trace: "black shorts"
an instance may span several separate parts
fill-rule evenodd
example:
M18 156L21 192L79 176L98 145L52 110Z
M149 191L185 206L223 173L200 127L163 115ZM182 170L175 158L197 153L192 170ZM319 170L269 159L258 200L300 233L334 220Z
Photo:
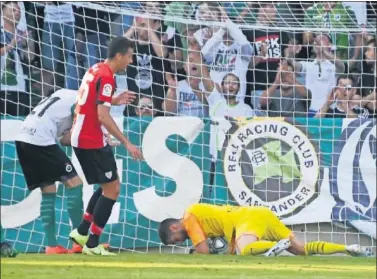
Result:
M54 184L57 181L64 182L78 175L70 160L62 149L57 144L45 146L39 146L23 142L17 141L15 143L18 157L29 190L33 190L37 188Z
M118 179L117 168L115 158L111 147L108 145L104 147L99 149L91 149L73 148L77 158L80 164L88 184L101 184L108 183L114 181Z

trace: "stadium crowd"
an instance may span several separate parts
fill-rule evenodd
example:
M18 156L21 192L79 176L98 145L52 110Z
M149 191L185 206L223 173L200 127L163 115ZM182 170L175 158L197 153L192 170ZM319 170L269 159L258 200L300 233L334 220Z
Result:
M376 33L367 33L365 28L376 27L376 9L372 2L270 2L122 2L105 4L113 9L99 9L101 2L72 5L67 2L2 2L2 11L0 45L1 49L1 114L26 116L42 97L51 95L58 88L77 90L85 71L96 63L106 58L107 43L112 36L125 36L134 42L134 61L123 74L117 75L117 93L129 90L137 93L138 97L132 105L125 106L113 112L129 116L187 115L200 117L229 115L234 116L339 117L354 117L367 118L376 116ZM330 28L345 29L336 32ZM119 7L124 11L120 16ZM323 32L326 27L330 32ZM136 11L140 16L134 17Z

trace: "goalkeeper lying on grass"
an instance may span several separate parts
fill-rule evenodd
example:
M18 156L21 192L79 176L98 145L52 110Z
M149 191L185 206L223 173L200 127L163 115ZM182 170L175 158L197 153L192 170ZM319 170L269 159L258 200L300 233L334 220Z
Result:
M277 217L270 209L263 207L244 207L220 206L205 204L194 204L187 209L182 219L167 219L161 222L159 226L159 235L161 240L165 245L172 244L179 244L183 242L188 238L192 241L196 253L207 254L216 254L224 248L220 247L218 248L211 241L207 241L208 238L212 238L223 237L229 244L229 253L241 255L257 255L265 253L266 256L276 256L286 250L296 255L329 254L342 253L354 256L373 256L371 248L364 248L357 245L344 245L319 241L304 243L300 242L295 236Z

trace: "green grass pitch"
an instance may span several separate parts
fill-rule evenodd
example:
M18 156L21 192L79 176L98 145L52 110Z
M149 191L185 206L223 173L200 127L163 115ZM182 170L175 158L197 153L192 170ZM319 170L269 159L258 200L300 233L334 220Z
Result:
M60 255L26 254L19 255L15 258L1 259L1 278L8 279L87 279L168 279L175 278L200 279L204 278L213 279L253 278L264 279L338 279L342 278L363 279L376 278L376 258L328 257L277 257L273 258L257 257L215 256L156 254L150 254L122 253L115 257L104 257L77 255Z

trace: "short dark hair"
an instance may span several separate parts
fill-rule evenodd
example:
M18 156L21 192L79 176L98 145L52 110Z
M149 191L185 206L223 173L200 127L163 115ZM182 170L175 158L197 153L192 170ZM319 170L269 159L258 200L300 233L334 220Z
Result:
M125 37L117 37L113 39L112 39L109 44L108 47L108 53L107 57L108 59L112 59L119 53L123 55L125 55L131 47L132 49L134 45L130 40Z
M180 221L178 219L170 218L169 218L164 220L159 224L158 231L161 242L165 245L167 245L170 238L172 234L170 230L170 226Z
M227 73L223 78L221 84L221 86L223 86L225 82L225 80L228 76L232 76L236 78L238 82L238 83L240 87L240 79L236 74L229 72L231 73Z
M352 86L355 86L356 85L356 81L354 77L355 76L344 74L340 75L339 75L337 79L337 85L338 85L340 80L344 79L348 79L351 80L352 84Z

